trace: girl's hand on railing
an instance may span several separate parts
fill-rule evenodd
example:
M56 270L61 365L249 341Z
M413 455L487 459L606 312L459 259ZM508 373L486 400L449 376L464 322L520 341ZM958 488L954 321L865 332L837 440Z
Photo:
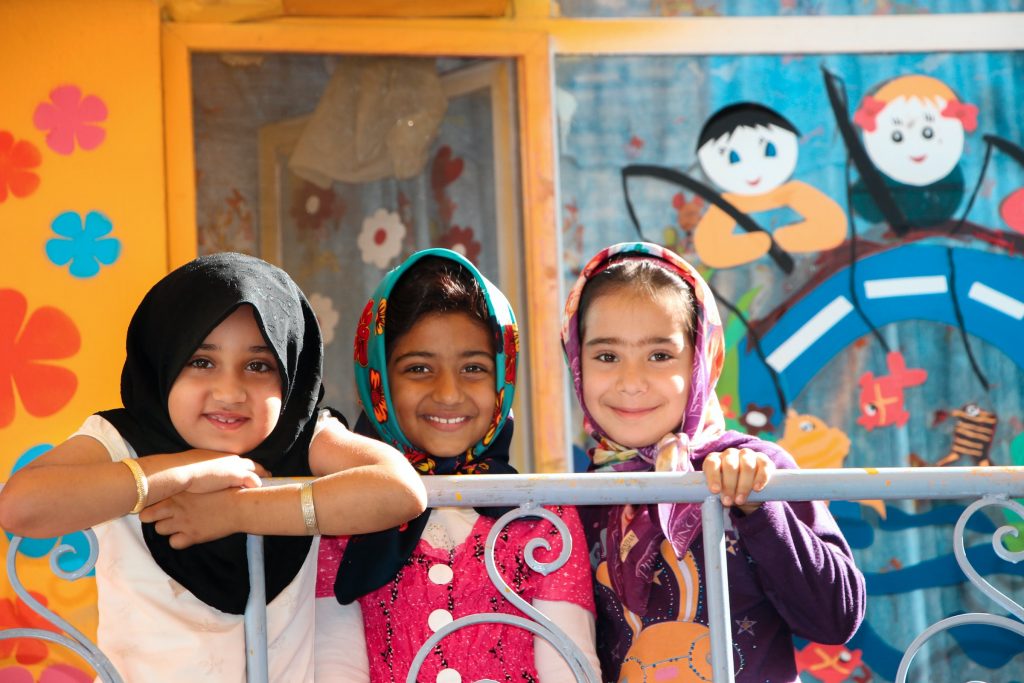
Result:
M723 452L710 453L704 460L703 469L710 492L714 494L721 494L721 501L724 506L729 507L735 505L747 515L760 507L760 503L745 504L751 491L759 492L765 488L775 470L775 466L767 455L745 448L740 449L730 448Z
M188 479L185 491L192 493L207 493L230 488L256 488L261 486L260 478L270 476L270 473L261 466L250 459L236 455L193 449L182 454L183 458L194 459L184 466Z
M241 530L241 525L233 517L232 513L236 507L231 501L240 489L225 489L209 493L180 493L145 509L139 515L141 522L154 522L157 533L168 536L170 546L175 549L183 549L195 544L218 539Z

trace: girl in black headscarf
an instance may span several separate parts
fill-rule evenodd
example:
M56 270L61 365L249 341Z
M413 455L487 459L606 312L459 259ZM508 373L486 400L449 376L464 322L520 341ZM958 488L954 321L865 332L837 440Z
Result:
M99 615L98 643L127 681L245 680L245 649L241 616L249 592L244 533L267 534L265 567L271 680L312 680L313 583L317 554L312 535L372 532L404 522L422 512L426 496L418 477L396 449L349 432L333 411L320 408L323 346L318 325L306 298L286 273L256 258L236 253L200 257L163 278L145 296L129 325L121 389L124 407L91 415L77 433L15 474L0 495L0 524L11 533L48 538L95 525L101 551L96 567ZM260 475L281 477L325 476L316 482L260 489Z

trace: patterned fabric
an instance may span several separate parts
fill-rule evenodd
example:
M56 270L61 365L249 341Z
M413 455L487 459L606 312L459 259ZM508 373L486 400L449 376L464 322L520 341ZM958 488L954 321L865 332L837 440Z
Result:
M420 646L440 627L451 620L475 614L505 614L523 616L490 581L484 561L486 540L496 520L480 515L465 541L451 547L436 547L423 538L392 582L359 599L364 621L370 683L400 683L405 681L411 664ZM495 546L495 563L500 573L515 593L531 604L535 600L571 602L593 613L594 603L587 548L576 509L569 507L548 507L562 517L571 532L572 550L567 564L546 576L529 569L522 552L531 541L542 540L551 545L550 550L539 550L535 556L539 562L552 561L561 550L564 541L549 522L542 520L522 520L505 527ZM525 629L503 624L481 624L458 629L442 640L426 659L416 679L422 681L460 680L465 681L492 680L540 681L535 663L534 635ZM334 572L344 551L344 539L325 538L321 545L317 596L331 596ZM443 670L458 672L460 679L449 673L438 677Z
M354 345L355 373L360 402L365 413L372 416L381 439L403 452L421 473L429 473L438 465L435 459L415 448L402 432L396 418L389 409L392 404L387 374L387 361L385 343L388 298L399 279L421 259L430 256L444 258L457 262L470 272L484 290L492 330L496 339L496 384L497 400L491 426L483 439L459 459L458 471L468 473L475 471L474 459L485 452L501 429L510 413L514 395L519 344L518 329L512 308L503 293L480 273L472 263L457 252L448 249L435 248L418 251L385 276L366 305L359 321Z
M720 438L725 433L724 418L714 390L724 362L724 337L721 321L710 288L697 271L675 253L651 243L631 242L613 245L601 251L585 266L568 299L563 319L562 341L577 397L582 408L586 430L597 442L597 446L589 451L592 471L695 471L694 462L710 453L709 444L720 450ZM694 297L695 350L689 398L677 432L667 435L655 444L637 449L628 449L612 441L588 412L583 399L578 308L583 289L592 277L613 263L626 259L647 259L680 276L691 287ZM624 596L631 610L639 614L646 613L653 562L662 538L668 538L681 558L701 529L699 504L660 504L655 512L651 507L619 506L611 509L610 514L617 523L609 523L610 542L621 548L621 553L612 553L609 568L613 585Z
M511 409L515 386L519 343L517 326L511 306L500 290L486 279L470 262L455 251L436 248L417 252L385 276L365 308L358 325L354 344L355 374L363 411L354 427L356 432L386 442L401 450L421 475L446 474L486 474L517 473L508 461L513 427ZM387 371L386 338L388 299L399 280L423 258L429 256L447 259L462 265L475 279L483 291L495 344L496 405L489 428L481 440L459 456L438 458L417 448L404 435L393 412ZM428 510L401 528L353 537L337 574L335 591L338 601L345 605L390 581L414 551L429 516ZM505 512L506 508L479 508L478 513L496 518Z

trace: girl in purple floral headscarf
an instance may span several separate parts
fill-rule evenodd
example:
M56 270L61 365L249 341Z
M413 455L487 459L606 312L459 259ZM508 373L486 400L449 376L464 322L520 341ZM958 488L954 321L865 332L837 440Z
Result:
M776 468L796 468L793 458L775 445L726 428L714 389L724 362L723 327L709 287L693 267L672 252L648 243L623 243L602 250L586 265L567 302L562 332L563 345L587 431L597 444L589 452L592 471L704 471L709 487L730 509L726 531L736 681L787 683L797 680L792 639L794 634L818 643L843 643L856 631L865 610L864 579L853 563L850 549L823 503L748 502L749 492L763 489ZM648 680L671 681L711 680L704 594L700 508L698 503L600 507L581 510L597 581L599 651L606 680Z

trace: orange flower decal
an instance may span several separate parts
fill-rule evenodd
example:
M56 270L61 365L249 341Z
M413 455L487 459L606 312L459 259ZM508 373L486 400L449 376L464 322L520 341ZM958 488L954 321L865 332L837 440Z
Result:
M52 366L44 361L69 358L79 351L81 343L79 332L70 317L57 308L45 306L35 310L25 323L27 300L18 290L0 290L0 429L13 422L15 414L15 387L27 412L36 417L44 417L54 414L68 403L77 389L77 376L66 368Z
M61 630L52 625L42 617L36 614L18 597L14 603L10 598L0 599L0 630L11 628L23 628L40 629L60 634ZM0 640L0 660L7 660L13 653L18 663L24 665L34 665L46 659L48 655L48 648L45 641L28 638ZM31 596L46 607L47 601L45 597L37 593L30 591Z
M0 130L0 204L7 199L9 190L15 197L23 198L33 193L41 182L39 177L33 170L41 164L41 155L37 148L25 139L16 141L11 132Z
M374 301L370 299L363 311L358 322L356 336L354 342L354 355L355 359L362 367L366 367L368 362L368 342L370 331L370 324L372 320Z
M388 409L384 394L381 375L377 370L371 368L369 374L371 398L374 416L379 423L385 423L388 418Z
M378 335L383 335L386 319L387 299L382 297L377 307L375 327L375 333Z

